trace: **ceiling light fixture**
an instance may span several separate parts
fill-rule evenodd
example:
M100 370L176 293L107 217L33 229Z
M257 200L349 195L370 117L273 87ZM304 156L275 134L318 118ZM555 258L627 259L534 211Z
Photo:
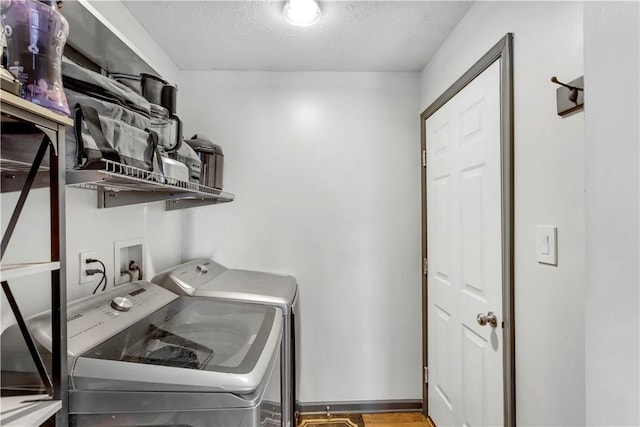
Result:
M314 0L288 0L284 6L283 15L286 21L294 26L305 27L313 25L319 21L321 13L318 3Z

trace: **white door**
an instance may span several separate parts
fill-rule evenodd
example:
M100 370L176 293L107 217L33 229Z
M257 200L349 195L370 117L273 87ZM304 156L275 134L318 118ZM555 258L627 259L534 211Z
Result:
M436 426L498 426L503 424L502 246L500 121L500 69L497 61L481 74L426 120L427 166L427 249L429 260L428 285L428 412ZM496 313L497 326L479 324L476 316Z

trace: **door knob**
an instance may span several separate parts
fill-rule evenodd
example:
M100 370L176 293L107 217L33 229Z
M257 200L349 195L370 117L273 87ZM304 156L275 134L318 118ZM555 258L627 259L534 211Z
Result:
M491 327L497 327L497 318L496 314L492 312L488 312L486 315L482 314L483 313L478 314L476 319L479 325L484 326L490 323Z

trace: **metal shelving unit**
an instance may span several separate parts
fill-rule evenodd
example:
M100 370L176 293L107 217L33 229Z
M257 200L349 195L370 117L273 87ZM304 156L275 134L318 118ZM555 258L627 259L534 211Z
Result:
M0 281L7 281L19 278L57 270L60 268L60 262L44 262L40 263L29 263L7 264L3 264L0 269Z
M0 425L39 426L55 414L55 426L68 426L67 334L66 311L66 275L64 259L65 249L65 159L64 128L73 124L71 120L2 90L0 97L0 110L3 123L20 123L33 127L34 131L41 133L43 137L33 161L29 163L4 159L0 160L0 172L2 176L2 192L21 191L2 239L0 260L3 259L31 189L45 185L49 186L50 242L50 259L41 263L8 264L0 262L0 276L3 291L15 317L47 394L24 396L3 396L1 400L2 412L0 418ZM53 341L51 371L47 371L11 289L8 281L50 271L51 280L52 336L58 338ZM48 153L48 167L41 166Z
M31 163L8 159L0 159L1 181L0 185L2 189L2 192L21 191L24 182L31 168ZM31 188L41 188L49 185L49 178L48 167L41 165L35 177Z
M172 210L230 202L234 200L234 195L217 189L194 183L182 181L166 177L160 174L125 165L108 160L102 160L103 168L96 170L68 170L66 174L66 185L98 191L98 208L107 208L166 200L166 210Z

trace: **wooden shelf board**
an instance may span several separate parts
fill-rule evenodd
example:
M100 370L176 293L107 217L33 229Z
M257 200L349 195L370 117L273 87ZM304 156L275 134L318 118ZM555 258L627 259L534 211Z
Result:
M0 424L4 427L14 426L15 427L39 426L60 410L62 405L60 400L52 400L50 396L45 395L29 395L2 397L0 401Z
M28 263L2 264L0 267L0 280L5 281L11 280L17 278L33 275L45 272L49 272L60 268L60 262L41 262L39 263Z
M2 90L0 93L0 99L1 103L6 103L13 106L32 113L44 118L66 126L73 126L73 120L70 118L54 112L48 109L36 104L19 97L9 92Z

